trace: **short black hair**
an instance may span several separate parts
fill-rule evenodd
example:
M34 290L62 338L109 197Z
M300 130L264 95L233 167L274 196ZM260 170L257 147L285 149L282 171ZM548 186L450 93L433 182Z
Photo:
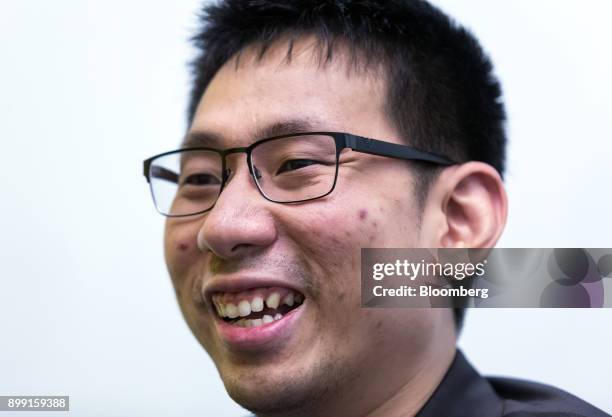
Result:
M502 176L504 171L506 139L505 128L505 114L500 84L494 75L491 62L474 36L434 6L423 0L223 0L205 6L200 18L201 27L192 39L199 53L191 64L193 83L188 111L188 125L192 123L197 106L206 88L220 67L247 47L258 46L260 59L274 42L289 39L287 55L290 60L293 40L308 35L315 35L324 60L331 61L335 47L346 47L356 61L364 65L382 65L386 80L386 110L389 118L405 141L414 147L444 155L457 161L481 161L493 166ZM424 167L417 181L418 200L423 201L431 181L439 171L428 167ZM463 309L455 309L455 321L459 330L465 313Z

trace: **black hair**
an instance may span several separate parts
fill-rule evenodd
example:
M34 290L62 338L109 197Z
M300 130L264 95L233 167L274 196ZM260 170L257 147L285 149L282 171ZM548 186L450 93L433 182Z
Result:
M500 84L494 75L491 62L473 35L434 6L423 0L224 0L205 6L200 21L202 26L192 39L199 53L192 63L193 83L188 111L188 124L192 123L196 108L207 86L220 67L247 47L258 46L260 59L274 42L287 40L287 56L290 61L293 40L306 35L314 35L319 42L319 51L325 62L332 60L334 48L346 47L356 63L365 66L382 65L386 82L386 109L389 118L407 143L420 149L444 155L457 161L473 160L488 163L503 175L505 160L505 113ZM439 170L421 165L422 171L417 180L417 200L424 202L430 183ZM460 329L463 319L464 309L455 309L456 326Z

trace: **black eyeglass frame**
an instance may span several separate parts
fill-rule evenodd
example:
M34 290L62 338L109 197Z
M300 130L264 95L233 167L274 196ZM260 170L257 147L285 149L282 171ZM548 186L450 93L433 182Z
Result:
M282 204L290 204L306 202L322 198L332 193L337 183L339 160L342 150L348 148L356 152L405 160L421 161L443 166L454 165L458 163L444 156L424 151L405 145L378 140L343 132L332 132L318 131L316 132L302 132L275 136L258 140L246 147L236 147L223 150L207 147L195 147L183 148L155 155L143 161L143 173L150 186L151 194L158 212L167 217L184 217L202 214L212 209L215 204L205 210L188 214L167 214L159 211L151 181L151 167L154 160L161 157L187 151L210 151L219 154L222 164L222 180L217 199L226 184L230 172L226 163L226 156L235 153L246 153L248 169L262 197L271 202ZM279 201L269 198L260 187L252 162L252 151L259 145L274 140L313 135L321 135L330 136L335 140L336 156L336 166L333 184L328 192L319 196L301 200L291 201ZM159 177L163 177L171 181L178 181L178 175L160 167L165 172L159 172Z

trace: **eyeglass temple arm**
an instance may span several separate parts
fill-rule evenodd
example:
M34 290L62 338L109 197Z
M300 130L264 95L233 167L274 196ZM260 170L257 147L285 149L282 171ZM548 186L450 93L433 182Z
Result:
M158 166L152 165L147 173L145 171L145 175L148 181L152 177L166 180L170 182L177 183L179 182L179 175L174 172L165 168Z
M416 149L408 146L387 142L380 141L350 134L345 134L346 146L355 151L375 155L408 160L417 160L430 162L441 165L452 165L457 163L445 157Z

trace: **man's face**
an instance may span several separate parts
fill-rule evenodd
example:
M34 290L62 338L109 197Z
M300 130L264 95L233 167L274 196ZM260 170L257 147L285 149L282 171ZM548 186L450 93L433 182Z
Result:
M406 162L347 151L341 154L337 185L331 196L300 204L278 204L264 200L249 174L244 153L230 155L227 162L235 173L212 210L202 215L167 221L165 237L166 259L181 309L192 331L213 359L230 395L243 406L255 411L287 410L330 395L350 395L365 384L393 374L391 370L405 363L418 363L419 358L433 343L435 333L450 317L445 310L361 309L360 304L360 248L429 246L436 245L418 232L419 209L414 198L413 174ZM275 123L298 120L311 123L313 130L342 131L399 143L399 136L384 114L384 82L373 74L349 73L341 56L326 66L317 66L307 40L296 45L290 65L283 61L286 46L279 45L268 52L260 63L253 60L253 50L244 51L237 69L233 60L221 68L203 94L190 132L205 131L222 138L222 148L246 146L256 140L255 132ZM218 316L213 301L230 311L242 301L258 304L257 298L264 300L277 291L281 299L291 292L302 304L277 308L283 318L255 327L242 327ZM383 382L373 389L385 389Z

